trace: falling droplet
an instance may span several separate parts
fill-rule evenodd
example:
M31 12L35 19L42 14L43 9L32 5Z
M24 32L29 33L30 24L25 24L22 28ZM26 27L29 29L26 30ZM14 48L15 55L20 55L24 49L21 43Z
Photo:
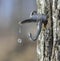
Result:
M21 44L22 43L22 39L19 38L17 42Z

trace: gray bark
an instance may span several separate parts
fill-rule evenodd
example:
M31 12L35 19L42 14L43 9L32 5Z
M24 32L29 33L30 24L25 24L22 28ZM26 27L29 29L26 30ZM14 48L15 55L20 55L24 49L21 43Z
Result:
M60 58L60 0L36 0L37 2L37 9L38 13L42 14L42 13L47 15L48 16L47 20L48 18L48 23L46 27L45 29L43 25L42 28L42 30L39 38L37 42L37 51L38 61L60 61L59 56Z
M51 61L60 61L59 57L60 55L59 51L60 53L59 48L60 50L59 43L60 38L60 34L59 30L60 32L59 20L60 20L58 16L59 15L60 5L60 1L58 0L53 0L53 6L52 4L53 10L52 8L53 12L53 25L54 23L53 28L53 38L54 36L53 43L53 47L52 54ZM58 6L59 6L59 7L58 8Z

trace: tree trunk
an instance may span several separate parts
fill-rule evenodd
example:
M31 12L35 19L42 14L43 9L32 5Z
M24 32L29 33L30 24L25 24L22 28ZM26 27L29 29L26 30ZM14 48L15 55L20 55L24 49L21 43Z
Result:
M47 28L44 28L44 24L43 24L41 33L37 42L37 51L38 61L60 61L59 56L60 58L60 41L59 43L60 39L60 31L59 33L60 29L60 1L58 0L36 0L37 2L37 9L38 13L42 14L46 14L48 16L47 20L48 18L48 23L46 27Z

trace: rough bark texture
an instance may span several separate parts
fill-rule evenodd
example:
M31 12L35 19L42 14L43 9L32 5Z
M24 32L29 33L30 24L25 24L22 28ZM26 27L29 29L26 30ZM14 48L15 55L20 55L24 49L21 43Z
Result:
M43 61L44 55L43 55L44 54L44 31L42 27L42 29L37 43L37 56L38 56L38 61ZM44 5L45 5L45 2L44 2L45 0L37 0L37 11L38 11L38 13L42 14L43 13L44 14L44 9L45 8ZM42 26L43 27L43 26Z
M43 25L42 27L42 30L39 38L37 42L37 51L38 61L60 61L59 56L60 58L60 0L37 0L37 9L38 13L42 14L42 13L47 15L48 16L47 20L48 18L48 23L46 27L45 29Z
M60 46L59 42L60 44L60 24L59 26L60 21L59 16L60 16L59 12L60 8L60 0L53 0L53 6L52 4L53 10L52 8L53 12L53 38L54 36L53 43L53 47L52 54L51 61L60 61L59 56L60 58L60 53L59 48L60 50L59 44Z

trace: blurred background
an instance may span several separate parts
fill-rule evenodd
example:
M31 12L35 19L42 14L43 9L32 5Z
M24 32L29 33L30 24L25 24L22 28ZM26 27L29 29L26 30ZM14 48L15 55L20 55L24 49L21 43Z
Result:
M32 10L37 10L36 0L0 0L0 61L37 61L36 46L37 43L35 42L31 42L28 37L28 34L30 31L33 35L36 31L36 23L29 23L21 25L19 23L18 25L19 21L22 21L28 18L29 18L30 12L34 11ZM22 39L22 43L18 43L17 41L20 37ZM19 32L20 30L20 34Z

